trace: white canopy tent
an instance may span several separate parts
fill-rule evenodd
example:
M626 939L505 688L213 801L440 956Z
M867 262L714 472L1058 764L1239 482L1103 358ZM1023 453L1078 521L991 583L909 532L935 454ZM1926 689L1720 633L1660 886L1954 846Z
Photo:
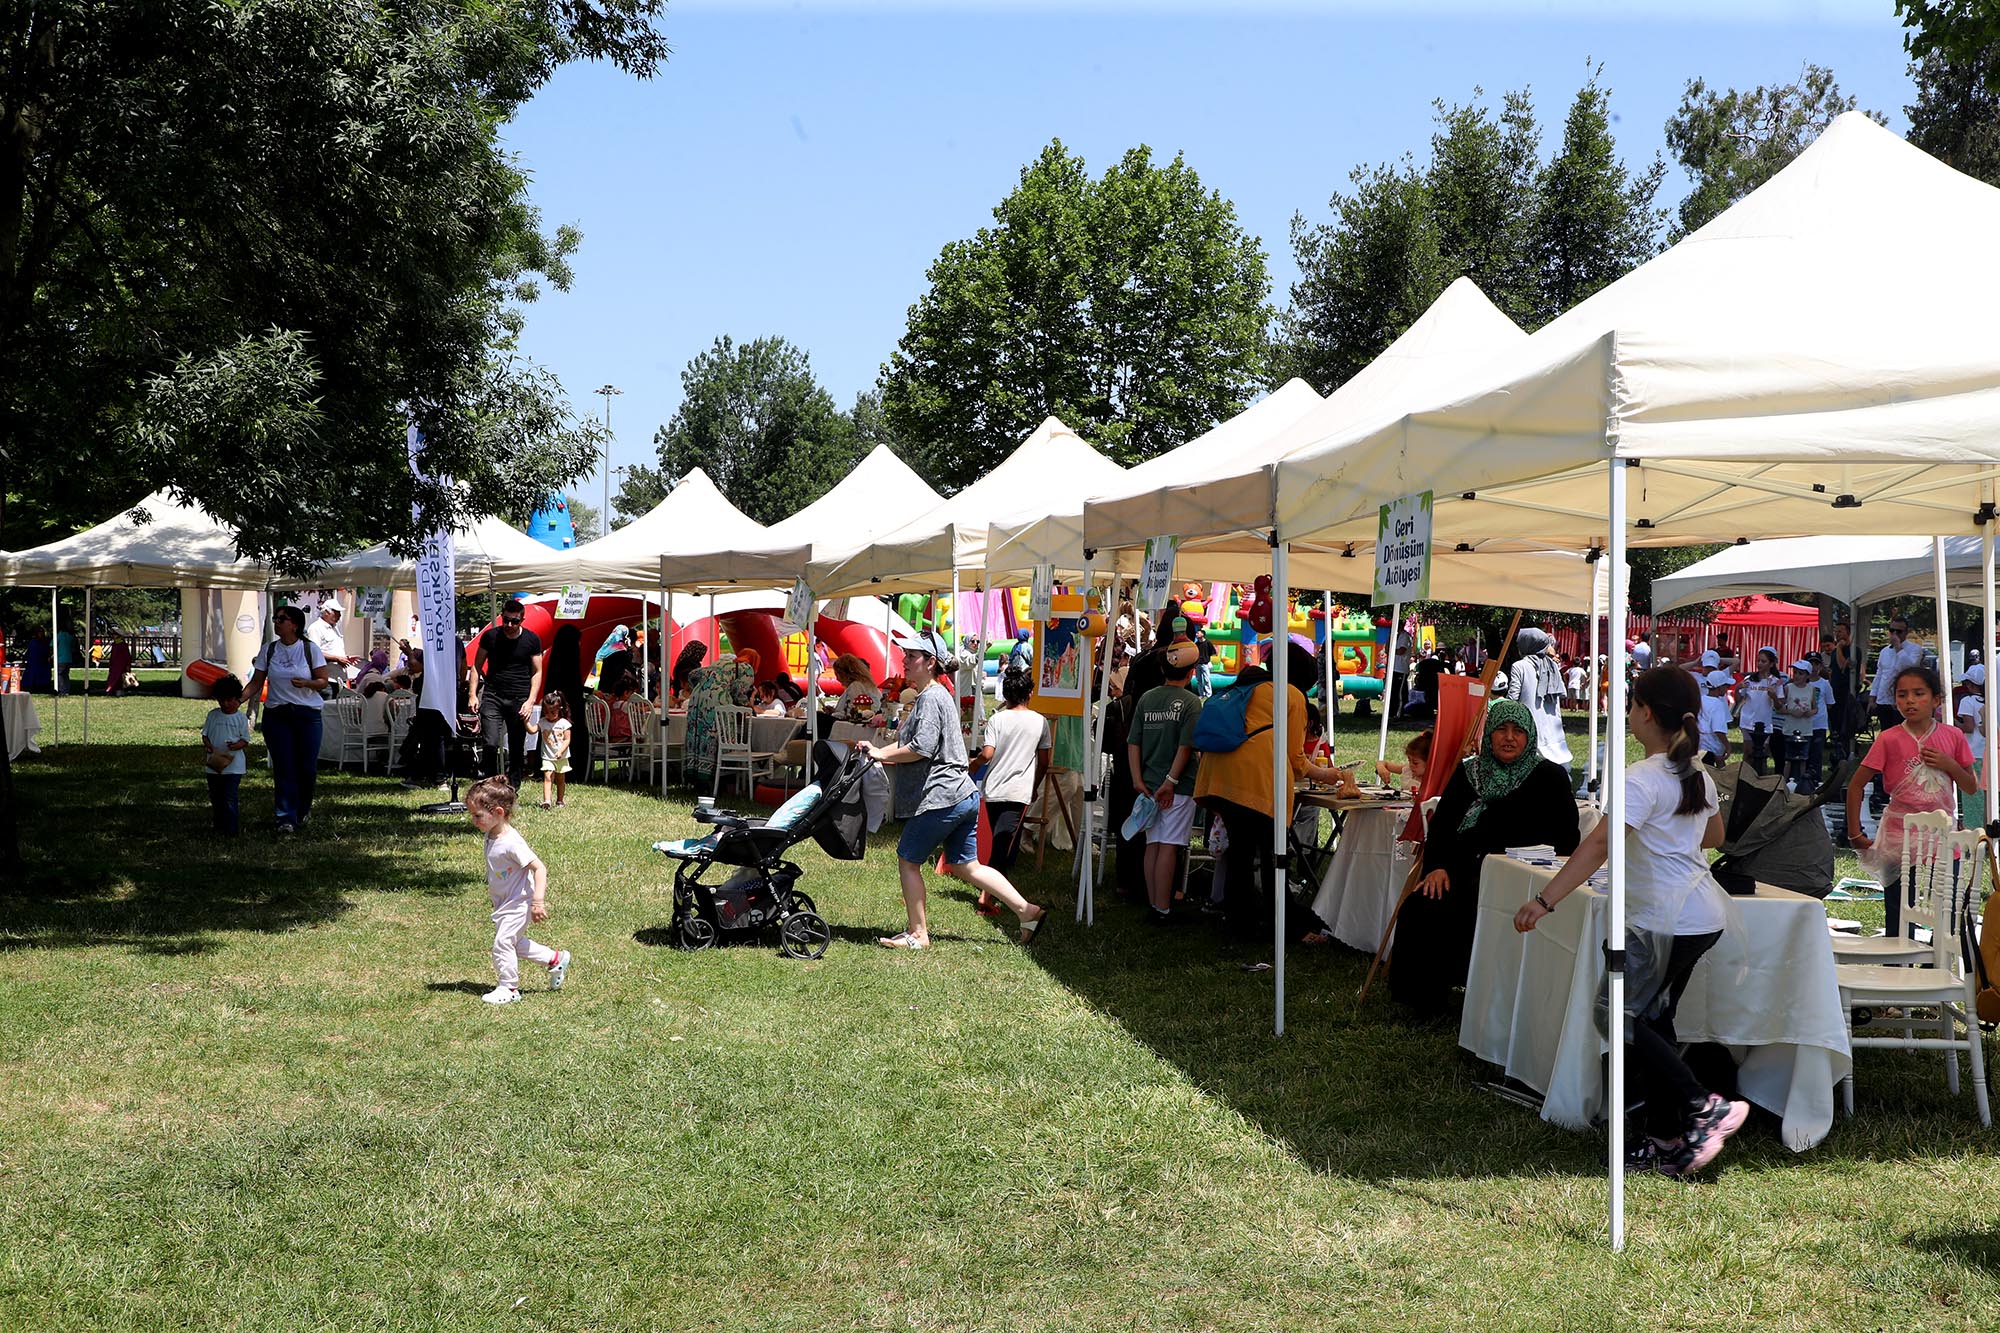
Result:
M886 445L878 445L824 496L765 530L758 541L747 546L718 550L708 559L692 556L677 562L682 576L677 586L704 586L745 582L762 577L770 580L775 569L787 561L795 562L771 586L786 585L805 574L808 559L841 560L871 546L879 538L905 524L912 515L927 513L943 503L942 497Z
M203 587L261 592L274 580L264 563L239 556L234 533L198 506L183 504L163 489L120 511L117 515L72 536L0 557L0 586Z
M460 593L489 587L494 566L501 561L538 561L553 550L498 517L487 516L452 534L456 583ZM387 544L378 544L328 562L313 577L324 587L348 587L366 585L412 588L415 582L415 559L397 555Z
M1932 595L1935 588L1935 541L1919 537L1816 536L1753 541L1732 547L1652 582L1652 605L1659 612L1698 603L1775 591L1819 593L1845 604L1863 605L1895 598ZM1943 541L1948 594L1952 600L1975 604L1982 602L1980 541L1976 538L1952 537Z
M1084 497L1106 490L1123 471L1051 415L1003 461L970 486L888 532L867 546L853 552L816 546L807 579L817 596L828 597L870 592L927 592L951 586L957 573L983 568L990 528L1022 524L1079 506Z
M756 549L764 544L768 530L736 509L702 469L695 468L657 505L628 524L567 552L545 548L526 558L500 558L492 564L494 584L501 592L583 584L595 592L647 593L659 586L664 572L668 587L684 586L679 561L706 562L719 551ZM807 555L802 546L785 552L767 553L750 576L760 578L767 587L790 581Z
M2000 472L2000 342L1991 313L2000 303L2000 267L1991 262L1991 238L2000 232L2000 191L1958 174L1857 114L1847 114L1766 185L1666 253L1600 292L1464 381L1466 388L1292 454L1270 471L1278 501L1276 583L1284 584L1284 543L1373 533L1377 506L1395 496L1447 484L1434 510L1435 534L1446 541L1495 536L1535 537L1553 544L1603 543L1623 576L1628 538L1665 545L1770 533L1976 535L1981 539L1986 643L1994 636L1992 521ZM1622 624L1628 599L1622 576L1615 591L1606 819L1619 822L1625 759ZM1613 1247L1622 1245L1623 1118L1612 1116L1609 1150ZM1612 838L1609 931L1614 949L1624 942L1625 845ZM1612 1043L1609 1106L1623 1104L1623 1044ZM1610 1006L1624 1007L1622 955L1612 955Z

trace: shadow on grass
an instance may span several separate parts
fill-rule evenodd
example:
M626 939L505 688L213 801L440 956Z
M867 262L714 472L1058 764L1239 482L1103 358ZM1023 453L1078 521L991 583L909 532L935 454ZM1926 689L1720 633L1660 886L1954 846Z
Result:
M1984 1229L1906 1234L1903 1242L1912 1248L1942 1258L1954 1261L1992 1276L2000 1276L2000 1230Z
M425 991L435 993L450 993L483 996L492 988L489 984L477 981L466 980L451 982L432 982L426 984Z
M347 910L345 895L358 891L456 894L463 886L438 875L437 840L463 837L464 821L413 815L407 794L378 778L322 773L310 827L282 841L273 832L270 770L254 766L241 787L241 835L229 838L212 831L206 787L187 750L164 746L97 744L54 751L17 777L15 791L27 871L0 895L0 949L123 946L158 954L198 953L217 947L211 936L235 931L283 932L333 921Z

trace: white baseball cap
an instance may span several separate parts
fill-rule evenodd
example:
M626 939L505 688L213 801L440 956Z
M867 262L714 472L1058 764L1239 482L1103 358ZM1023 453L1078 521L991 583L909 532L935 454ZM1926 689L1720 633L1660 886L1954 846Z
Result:
M1710 671L1703 679L1705 686L1709 688L1727 687L1734 683L1734 678L1729 672L1722 670Z
M1721 662L1720 654L1715 650L1711 649L1704 652L1700 659L1701 665L1711 669L1719 667Z

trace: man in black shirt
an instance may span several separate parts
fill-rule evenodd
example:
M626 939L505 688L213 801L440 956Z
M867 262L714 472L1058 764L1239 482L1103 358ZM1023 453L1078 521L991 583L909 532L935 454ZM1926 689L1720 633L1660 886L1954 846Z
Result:
M1424 702L1421 707L1413 703L1404 712L1422 718L1435 717L1438 704L1440 678L1448 672L1447 663L1433 650L1417 663L1415 670L1416 690L1423 695Z
M544 685L544 650L538 635L523 628L524 610L520 601L509 601L502 609L500 626L487 628L478 639L469 701L470 709L479 717L484 770L489 776L500 772L499 749L504 742L507 750L506 775L510 783L518 788L525 772L525 728Z

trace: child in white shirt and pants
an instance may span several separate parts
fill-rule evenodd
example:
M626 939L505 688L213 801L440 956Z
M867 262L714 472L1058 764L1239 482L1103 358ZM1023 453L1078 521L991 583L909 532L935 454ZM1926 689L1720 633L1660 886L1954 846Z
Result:
M547 920L547 868L510 823L516 801L516 790L501 776L481 780L468 790L465 800L470 821L486 835L487 880L495 932L491 951L497 978L496 988L482 997L487 1004L501 1005L519 1001L518 973L520 956L548 966L549 990L562 990L571 956L567 951L557 951L528 938L528 924Z

